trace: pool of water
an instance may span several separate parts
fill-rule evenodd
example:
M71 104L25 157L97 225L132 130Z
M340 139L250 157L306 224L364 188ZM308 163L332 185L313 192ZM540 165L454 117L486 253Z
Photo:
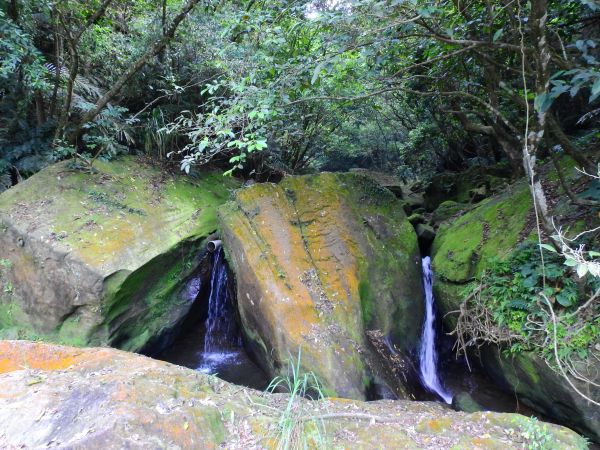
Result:
M267 376L252 360L239 340L226 347L221 348L217 351L205 353L204 348L206 327L204 323L198 323L188 332L178 338L173 345L156 356L155 358L209 374L213 374L226 381L259 390L263 390L267 388L270 381Z

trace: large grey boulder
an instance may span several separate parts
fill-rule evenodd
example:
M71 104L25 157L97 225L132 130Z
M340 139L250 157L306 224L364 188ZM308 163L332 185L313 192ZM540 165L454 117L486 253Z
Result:
M77 345L110 345L134 351L147 350L161 343L188 312L197 292L197 287L187 285L200 262L198 257L204 239L216 229L216 208L229 198L229 189L238 185L216 173L203 173L195 180L170 175L140 159L130 157L113 162L98 161L92 173L71 169L66 162L51 166L0 195L0 336L16 338L39 338Z

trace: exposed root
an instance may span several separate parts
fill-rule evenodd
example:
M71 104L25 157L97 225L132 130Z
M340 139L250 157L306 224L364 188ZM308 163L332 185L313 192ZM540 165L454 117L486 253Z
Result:
M524 337L511 331L507 327L496 325L492 312L481 298L481 293L488 285L480 283L473 291L463 302L458 311L454 311L448 314L458 314L457 324L456 328L449 334L456 337L456 342L454 346L457 355L464 355L469 369L471 369L468 357L468 350L472 348L478 349L485 344L495 344L499 346L511 345L517 341L524 342Z

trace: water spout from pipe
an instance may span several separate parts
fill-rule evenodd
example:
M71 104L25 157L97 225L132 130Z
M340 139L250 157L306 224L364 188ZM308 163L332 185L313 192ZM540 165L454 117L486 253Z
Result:
M221 248L222 244L222 241L220 240L212 240L208 242L207 246L207 250L211 253L213 253Z

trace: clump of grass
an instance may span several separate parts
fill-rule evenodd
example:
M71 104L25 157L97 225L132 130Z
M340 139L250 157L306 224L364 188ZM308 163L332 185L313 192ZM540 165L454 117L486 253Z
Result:
M320 383L316 375L312 372L302 372L301 367L301 349L296 357L289 356L287 374L275 377L267 387L267 391L271 393L285 391L289 396L285 407L282 411L276 426L274 439L277 450L290 450L314 448L323 448L324 425L321 419L311 417L305 399L318 400L324 397Z

